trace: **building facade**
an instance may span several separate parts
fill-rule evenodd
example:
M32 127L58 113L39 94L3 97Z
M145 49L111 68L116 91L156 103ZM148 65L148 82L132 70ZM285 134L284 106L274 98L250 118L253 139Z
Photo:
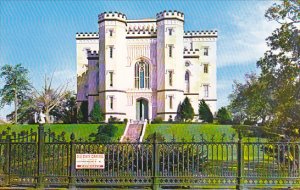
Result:
M217 97L216 71L217 31L213 30L207 31L184 31L184 13L177 11L164 11L157 14L155 19L128 20L126 15L118 12L104 12L98 16L98 33L76 33L77 63L77 102L88 104L89 113L91 111L95 102L99 101L101 108L106 120L112 116L122 120L126 118L136 120L153 119L160 116L163 120L174 119L179 105L187 95L197 115L200 99L205 100L214 114L216 110Z

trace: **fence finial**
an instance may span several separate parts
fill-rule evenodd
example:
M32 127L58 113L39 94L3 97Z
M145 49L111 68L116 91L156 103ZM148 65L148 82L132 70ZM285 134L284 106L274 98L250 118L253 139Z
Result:
M75 135L72 131L72 134L70 136L70 140L73 141L75 140Z

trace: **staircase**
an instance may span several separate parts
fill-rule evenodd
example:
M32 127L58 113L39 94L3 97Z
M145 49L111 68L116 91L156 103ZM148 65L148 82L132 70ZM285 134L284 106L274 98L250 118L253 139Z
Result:
M121 142L137 142L141 141L141 135L143 134L145 123L142 121L136 121L129 123L124 132L123 136L121 138Z

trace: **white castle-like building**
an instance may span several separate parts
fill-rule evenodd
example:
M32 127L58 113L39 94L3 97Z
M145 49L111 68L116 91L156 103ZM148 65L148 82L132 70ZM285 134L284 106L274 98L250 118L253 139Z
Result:
M128 20L125 14L117 12L103 12L98 17L99 32L91 33L76 33L77 63L77 102L88 104L88 111L91 111L95 102L99 102L106 121L111 117L122 119L142 120L147 119L151 120L160 116L163 120L174 119L179 105L185 97L189 98L197 118L199 101L204 99L214 114L216 110L217 97L216 92L216 51L217 31L213 30L207 31L184 31L184 13L177 11L164 11L157 14L155 19Z

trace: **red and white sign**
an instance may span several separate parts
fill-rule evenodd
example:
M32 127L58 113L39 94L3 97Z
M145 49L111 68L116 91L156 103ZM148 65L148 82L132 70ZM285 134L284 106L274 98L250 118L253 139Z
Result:
M104 154L76 154L76 169L104 169L105 165L105 164L104 160L105 156Z

